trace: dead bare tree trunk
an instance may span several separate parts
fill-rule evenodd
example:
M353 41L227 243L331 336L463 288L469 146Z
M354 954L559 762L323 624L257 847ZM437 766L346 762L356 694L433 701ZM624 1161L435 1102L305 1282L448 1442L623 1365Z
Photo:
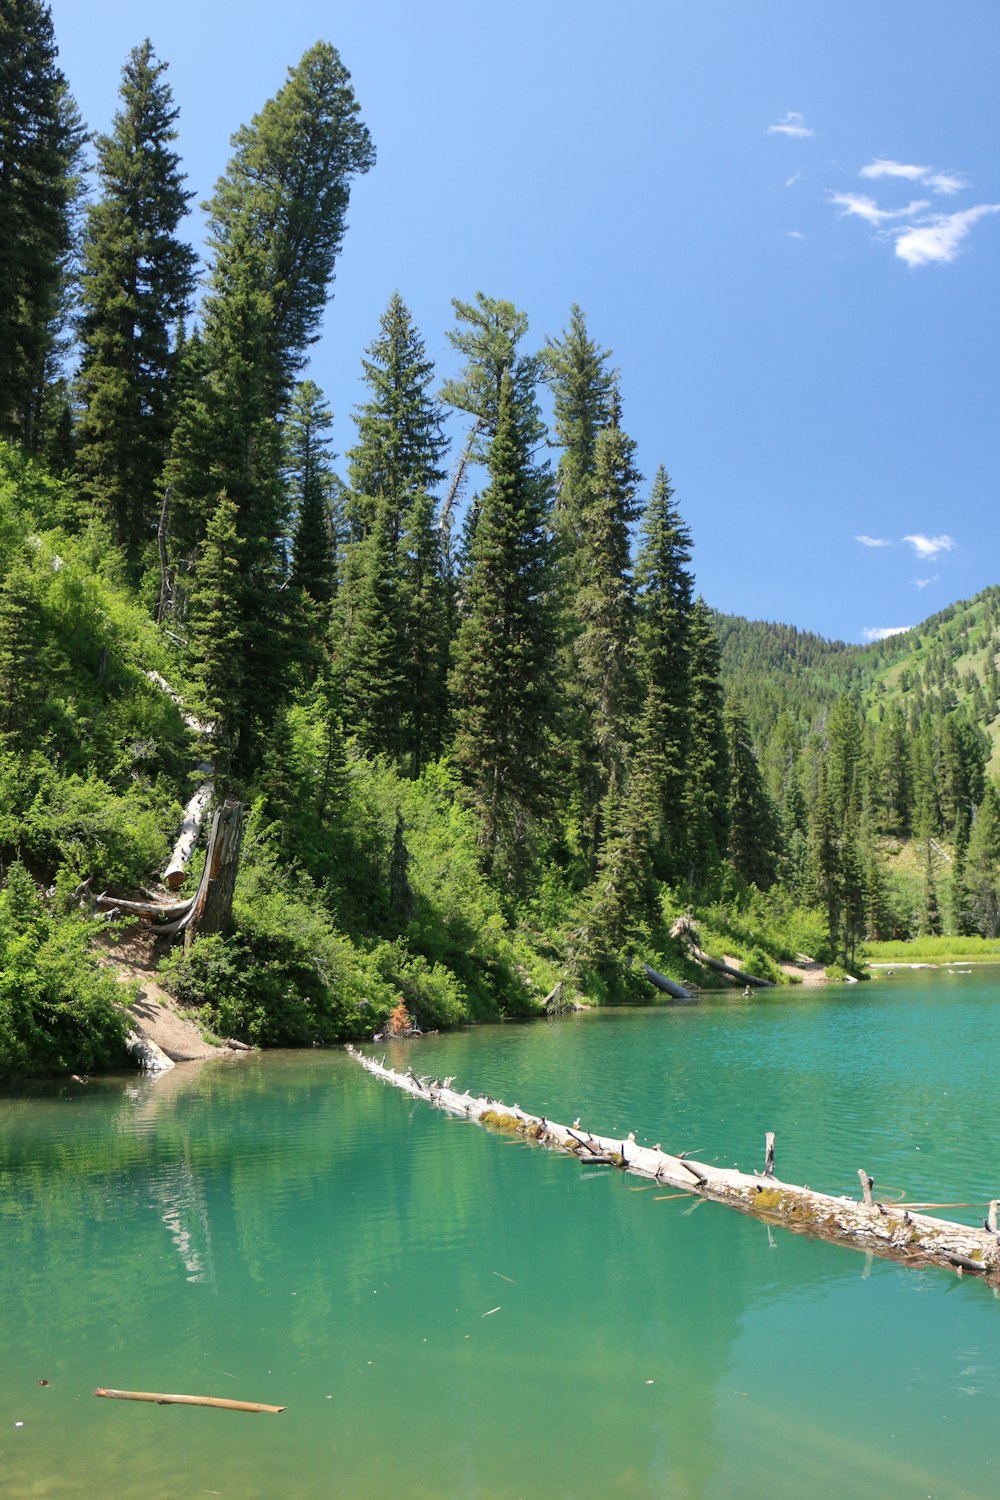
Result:
M214 815L207 856L202 899L187 931L193 935L213 932L228 933L232 926L232 904L238 870L243 828L244 805L233 799L227 799Z
M158 624L163 622L171 610L173 599L173 586L172 571L169 567L167 549L169 513L169 505L172 492L172 485L167 485L164 495L157 534L157 539L161 573L161 585L156 618Z

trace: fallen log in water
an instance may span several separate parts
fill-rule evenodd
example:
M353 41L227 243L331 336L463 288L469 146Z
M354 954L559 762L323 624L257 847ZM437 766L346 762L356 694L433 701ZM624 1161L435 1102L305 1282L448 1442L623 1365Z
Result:
M658 989L677 999L692 999L693 997L689 990L677 982L664 975L648 964L643 964L643 970L648 980Z
M584 1163L611 1164L634 1174L682 1189L798 1231L915 1264L939 1264L1000 1280L1000 1243L995 1202L981 1228L934 1218L910 1211L904 1204L877 1201L873 1182L863 1167L859 1171L863 1201L819 1193L774 1177L774 1133L765 1135L765 1172L751 1175L675 1156L655 1147L640 1146L631 1134L623 1141L581 1129L579 1120L570 1128L489 1097L454 1090L454 1079L421 1079L410 1069L401 1074L348 1045L347 1051L372 1075L453 1114L461 1115L497 1130L517 1132L526 1138L574 1154Z
M278 1413L285 1411L285 1407L214 1397L118 1390L106 1388L98 1388L93 1391L94 1396L112 1399L146 1402L164 1405L173 1404L191 1405L249 1412Z
M775 987L774 981L751 974L710 956L702 950L698 942L698 929L689 915L684 914L674 922L670 934L672 938L687 941L692 958L699 963L719 973L732 982L754 987Z

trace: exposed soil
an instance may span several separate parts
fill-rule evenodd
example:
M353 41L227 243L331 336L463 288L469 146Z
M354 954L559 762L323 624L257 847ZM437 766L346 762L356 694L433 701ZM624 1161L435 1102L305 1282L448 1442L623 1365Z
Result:
M155 977L158 942L148 931L135 930L117 941L110 939L99 943L99 956L123 984L134 981L139 984L138 997L131 1007L137 1030L158 1046L174 1062L192 1061L233 1055L234 1050L224 1041L207 1039L196 1019L182 1007L160 986Z
M783 973L792 978L797 978L805 985L820 985L828 982L828 975L824 966L819 962L803 954L798 954L795 963L783 963L779 965Z

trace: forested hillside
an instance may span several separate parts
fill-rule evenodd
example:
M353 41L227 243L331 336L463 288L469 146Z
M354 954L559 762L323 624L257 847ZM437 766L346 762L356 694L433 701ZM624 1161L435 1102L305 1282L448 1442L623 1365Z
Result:
M952 929L996 934L1000 809L987 766L995 738L1000 590L942 614L915 633L862 649L713 614L695 593L691 536L662 461L644 478L627 425L627 381L573 304L564 330L539 339L514 303L484 293L455 303L449 369L436 370L404 299L394 290L360 360L366 392L339 468L330 451L331 412L308 367L344 235L352 181L375 168L375 150L338 52L317 42L233 140L231 161L208 201L204 267L184 239L188 201L167 65L144 40L125 61L117 108L105 132L87 136L62 73L43 0L18 0L0 37L0 206L5 227L0 274L0 763L0 1072L114 1063L121 1055L121 1014L90 950L104 920L79 907L81 886L134 896L159 876L200 762L213 764L216 798L238 798L250 811L231 925L165 955L165 981L219 1030L265 1044L311 1044L381 1031L392 1013L426 1027L535 1011L550 992L607 1001L649 996L642 961L679 975L692 971L669 926L689 906L712 938L765 978L800 948L849 966L866 936ZM903 848L922 850L919 876L892 874Z

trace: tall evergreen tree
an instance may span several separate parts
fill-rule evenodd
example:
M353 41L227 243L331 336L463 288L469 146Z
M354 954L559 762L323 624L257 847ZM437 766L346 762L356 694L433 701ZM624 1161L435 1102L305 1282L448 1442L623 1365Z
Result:
M993 783L986 781L982 800L976 810L967 847L963 873L967 904L968 925L988 939L1000 936L1000 798Z
M841 694L831 710L827 728L827 770L828 786L835 816L842 825L846 821L849 808L856 791L860 794L863 771L862 757L863 747L862 721L857 709L845 694Z
M450 650L448 588L436 502L421 490L404 514L400 559L400 600L403 641L401 666L404 695L400 751L411 774L418 775L424 766L442 752L448 716L447 684Z
M362 364L369 395L355 411L358 441L347 454L349 464L351 539L364 534L373 517L375 504L379 496L394 500L399 518L421 491L431 495L444 478L443 459L448 446L442 432L442 406L431 394L435 367L426 354L425 345L401 296L394 292L382 317L379 334L369 347Z
M384 753L394 757L400 756L404 691L402 652L403 630L395 504L389 498L378 497L373 522L364 538L349 546L354 573L350 582L351 618L339 620L336 638L345 730L355 733L361 748L370 754Z
M349 529L334 633L345 664L345 708L368 750L394 753L414 775L441 749L446 713L449 630L448 586L433 488L444 478L441 404L430 394L434 369L408 310L397 292L382 317L380 331L363 362L369 397L355 412L359 440L348 453L351 490L348 503ZM391 744L371 737L375 723L391 727ZM392 578L378 578L373 570L375 557L394 570ZM376 642L380 671L365 664Z
M117 541L126 553L133 573L151 540L160 503L157 494L171 426L171 379L175 362L170 333L188 307L194 284L195 253L176 236L189 199L174 142L178 113L161 63L148 39L131 52L122 73L121 102L110 134L96 136L97 172L102 196L88 208L83 245L80 397L83 407L79 423L77 465L83 491L110 521Z
M808 855L808 892L814 902L823 910L826 919L827 937L831 958L834 962L838 956L843 900L840 849L841 832L829 790L825 758L820 764L817 795L810 816Z
M585 496L574 572L576 585L570 604L576 627L570 654L571 680L569 684L574 760L579 789L582 848L589 861L595 861L602 841L600 807L610 790L620 795L637 698L635 655L635 595L630 556L630 527L638 513L636 491L641 479L634 462L635 444L620 427L620 403L614 395L610 423L596 436L593 475Z
M186 399L180 420L175 471L183 536L199 536L217 494L224 489L236 509L242 568L238 607L243 666L229 713L237 768L251 769L285 691L289 596L284 588L287 502L281 479L282 454L278 418L317 331L344 228L351 176L369 169L375 155L345 71L334 48L319 42L306 53L276 96L234 138L234 155L209 204L209 241L213 258L203 321L208 374Z
M329 621L335 586L336 548L330 499L333 477L329 462L330 446L327 434L333 423L333 416L319 388L309 379L296 384L284 425L286 483L290 491L293 515L293 529L290 582L307 600L319 631L324 633Z
M689 753L693 731L691 665L692 579L687 567L691 557L691 537L676 505L667 472L661 465L655 477L643 518L636 574L639 592L639 647L643 706L638 735L636 775L645 788L648 821L656 868L663 879L682 879L690 862L701 868L718 860L718 850L693 849L693 861L688 858L691 832L689 790L698 784L692 773ZM710 725L702 723L697 729L708 734ZM702 692L710 691L708 683L701 683ZM708 703L698 707L710 714Z
M496 430L489 457L490 482L482 496L472 549L464 618L455 645L452 675L456 728L454 755L464 777L468 798L478 817L483 867L516 886L528 865L532 830L549 810L552 790L551 745L554 710L554 625L551 594L551 545L547 533L549 476L532 462L530 447L536 412L516 399L513 379L506 371L501 381Z
M532 451L546 432L535 401L535 389L543 371L540 357L517 351L528 328L527 316L510 302L477 292L474 304L452 299L459 326L448 332L448 340L466 361L460 376L445 382L440 394L446 403L473 416L476 439L470 454L482 460L497 429L502 382L505 374L511 379L513 404L520 414L519 420L527 450Z
M39 452L46 423L46 396L58 373L54 366L68 310L68 273L75 232L73 212L85 132L59 66L49 5L40 0L6 0L0 15L0 338L0 436L19 443L29 453Z
M210 515L192 603L190 641L194 695L199 711L204 752L214 763L217 781L224 787L231 767L234 730L232 709L243 687L244 653L240 630L239 593L241 546L238 531L238 510L224 492Z
M548 338L542 357L544 375L552 391L555 438L563 450L558 464L555 521L570 571L582 533L583 517L593 476L598 433L611 422L614 376L609 367L611 352L600 348L589 336L583 311L574 303L570 315L570 326L559 339Z
M728 809L729 831L728 856L733 869L747 881L765 891L774 883L777 871L778 835L777 813L763 780L751 741L748 723L742 711L732 699L726 706L725 718L729 763L729 790Z
M719 643L708 607L701 596L696 597L691 613L688 646L690 706L688 760L688 783L684 798L684 817L690 832L688 843L688 878L697 885L703 882L724 860L729 840L729 750L725 726Z

